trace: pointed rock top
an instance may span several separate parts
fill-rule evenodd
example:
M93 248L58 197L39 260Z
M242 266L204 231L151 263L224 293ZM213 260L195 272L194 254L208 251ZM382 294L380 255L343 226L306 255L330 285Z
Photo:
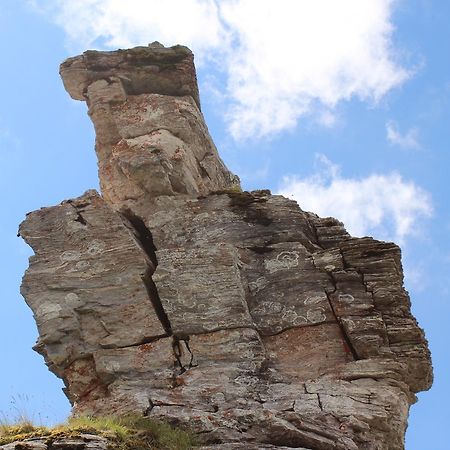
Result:
M148 44L148 47L153 48L165 48L165 46L159 42L158 41L154 41L154 42Z

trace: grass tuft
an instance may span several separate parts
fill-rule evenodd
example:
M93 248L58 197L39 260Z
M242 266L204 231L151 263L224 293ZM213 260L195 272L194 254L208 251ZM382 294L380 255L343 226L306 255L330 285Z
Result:
M128 415L119 417L92 417L88 416L72 417L65 423L51 428L34 425L29 421L18 422L14 424L0 423L0 445L4 445L12 442L38 438L42 438L44 442L51 443L55 438L74 437L84 433L95 434L107 438L110 442L110 448L118 450L186 450L193 448L196 444L196 440L193 434L181 429L173 427L166 423L149 419L138 415Z

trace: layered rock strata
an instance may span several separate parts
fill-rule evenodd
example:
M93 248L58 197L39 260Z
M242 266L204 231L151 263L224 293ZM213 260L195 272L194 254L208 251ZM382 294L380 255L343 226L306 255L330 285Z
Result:
M340 222L300 210L297 203L267 191L241 192L238 178L225 168L209 135L201 113L192 53L184 47L165 48L156 45L112 52L88 52L62 63L61 72L65 87L74 99L87 101L95 128L102 196L91 190L80 197L29 214L20 227L20 234L35 250L22 284L22 293L34 313L40 334L36 350L43 355L50 370L63 379L75 414L118 414L132 411L194 427L208 448L299 448L319 450L402 449L409 408L415 401L415 393L431 387L432 371L427 343L411 312L408 294L404 289L400 250L395 244L349 236Z

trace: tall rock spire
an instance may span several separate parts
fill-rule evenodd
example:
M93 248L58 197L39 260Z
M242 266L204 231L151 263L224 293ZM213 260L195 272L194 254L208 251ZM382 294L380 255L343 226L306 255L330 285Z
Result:
M36 347L52 371L64 380L74 414L121 414L131 411L152 417L189 425L200 434L208 449L302 448L320 450L403 449L409 406L416 401L414 393L430 388L433 373L427 343L411 312L408 294L404 289L400 249L394 244L349 236L339 221L302 211L297 203L267 191L241 192L238 179L225 168L209 135L201 113L192 53L185 47L151 46L113 52L86 52L61 64L61 74L66 88L73 98L86 101L95 127L102 197L93 190L60 205L29 213L19 232L35 251L21 289L35 316L40 336Z
M239 186L239 179L226 169L209 134L201 112L197 82L192 53L188 48L180 46L165 48L158 44L111 52L86 51L83 55L69 59L62 64L60 72L66 89L74 99L86 101L96 132L96 150L98 158L100 183L104 199L118 209L130 202L161 195L206 195L210 192Z

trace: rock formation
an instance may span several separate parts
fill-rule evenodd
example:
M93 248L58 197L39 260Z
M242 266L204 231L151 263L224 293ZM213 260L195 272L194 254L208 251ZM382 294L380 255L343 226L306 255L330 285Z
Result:
M20 234L34 250L21 290L35 317L40 335L36 348L54 374L63 379L75 414L119 414L131 411L191 427L202 436L207 449L241 449L298 448L318 450L403 449L409 407L416 400L415 393L431 387L432 371L427 343L411 312L408 294L404 289L400 250L395 244L350 236L339 221L302 211L295 202L267 191L241 192L238 178L227 170L212 141L202 117L192 53L184 46L168 48L156 45L112 52L88 51L61 64L61 74L67 91L74 99L86 101L96 132L96 146L102 195L90 190L82 196L29 214L20 227Z

